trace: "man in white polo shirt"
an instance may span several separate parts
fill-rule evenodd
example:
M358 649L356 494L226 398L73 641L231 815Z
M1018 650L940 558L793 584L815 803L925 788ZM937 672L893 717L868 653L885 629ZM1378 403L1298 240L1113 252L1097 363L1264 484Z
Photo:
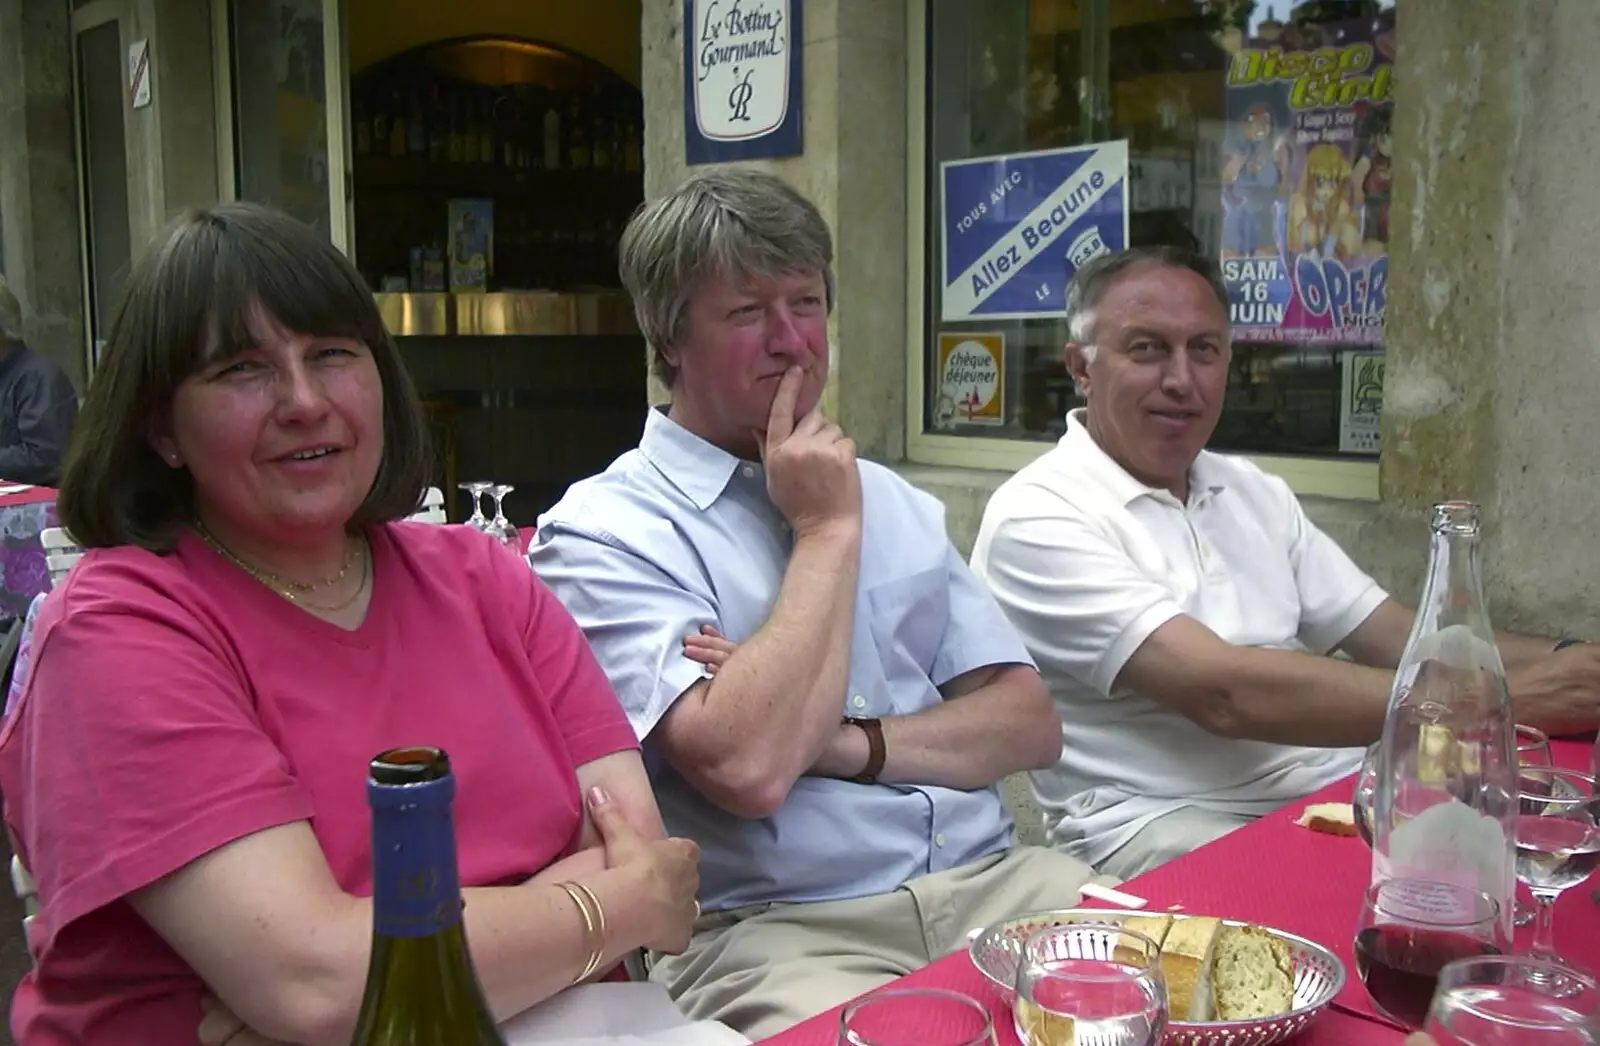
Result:
M1240 458L1204 451L1222 409L1230 354L1226 292L1212 261L1174 248L1141 248L1102 256L1078 271L1067 293L1066 362L1088 405L1071 413L1061 443L1001 486L986 508L971 562L1025 638L1064 721L1059 763L1030 777L1053 844L1124 879L1213 839L1248 820L1349 774L1381 729L1390 681L1410 629L1411 611L1393 601L1307 518L1286 483ZM1600 654L1585 645L1556 651L1551 640L1498 635L1520 720L1559 732L1593 727L1600 707Z

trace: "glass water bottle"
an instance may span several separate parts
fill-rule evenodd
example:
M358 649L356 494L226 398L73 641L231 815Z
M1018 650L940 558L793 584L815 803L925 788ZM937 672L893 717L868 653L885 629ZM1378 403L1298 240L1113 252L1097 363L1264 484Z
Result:
M1494 639L1482 587L1478 508L1469 502L1448 502L1434 506L1428 572L1411 631L1393 683L1374 776L1372 881L1400 878L1449 882L1483 891L1498 902L1508 940L1514 910L1517 773L1514 721L1504 670Z

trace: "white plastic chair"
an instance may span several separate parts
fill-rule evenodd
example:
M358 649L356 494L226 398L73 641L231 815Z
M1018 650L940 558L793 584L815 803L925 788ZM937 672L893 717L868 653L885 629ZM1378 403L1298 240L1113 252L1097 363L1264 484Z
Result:
M83 550L66 530L60 527L50 527L41 531L41 543L45 551L47 566L52 587L59 584L72 567L83 556Z
M41 531L41 542L46 554L47 567L52 588L59 584L73 566L83 555L83 550L63 527L51 527ZM23 924L25 937L38 908L36 885L19 857L14 852L10 864L10 876L14 891L24 910ZM24 625L31 626L32 618L30 613Z
M443 524L447 522L447 517L444 505L444 498L440 489L436 487L430 487L425 490L419 510L407 518L411 521L435 524Z

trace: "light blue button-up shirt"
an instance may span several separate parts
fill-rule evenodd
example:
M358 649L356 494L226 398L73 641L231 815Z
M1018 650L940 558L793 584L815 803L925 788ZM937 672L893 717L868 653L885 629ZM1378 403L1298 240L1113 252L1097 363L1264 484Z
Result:
M649 734L678 697L703 677L703 667L683 656L682 639L709 623L737 643L759 630L775 601L792 546L792 534L767 493L762 467L722 452L653 409L640 444L599 475L578 483L540 520L528 560L580 624L641 739L667 831L701 844L701 901L707 911L772 901L834 900L888 892L917 876L955 867L1010 846L1012 824L994 787L965 791L936 786L868 785L822 777L801 777L774 815L760 820L739 818L708 801L652 751ZM1033 664L1009 622L948 542L941 503L877 464L860 461L863 531L844 715L885 717L914 713L943 700L936 687L968 671L995 664Z

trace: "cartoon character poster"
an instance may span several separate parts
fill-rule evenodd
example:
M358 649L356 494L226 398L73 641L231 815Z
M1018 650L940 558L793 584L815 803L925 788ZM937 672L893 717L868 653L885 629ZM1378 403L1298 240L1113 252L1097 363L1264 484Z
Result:
M1389 191L1392 174L1390 119L1392 104L1393 11L1376 18L1310 25L1266 23L1231 56L1226 101L1228 128L1221 173L1223 189L1222 258L1235 340L1306 343L1379 344L1386 296Z

